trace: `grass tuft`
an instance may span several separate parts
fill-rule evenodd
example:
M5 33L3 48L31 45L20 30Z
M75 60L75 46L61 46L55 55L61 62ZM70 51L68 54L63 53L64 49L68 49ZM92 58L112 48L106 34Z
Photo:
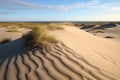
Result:
M4 44L10 42L12 40L8 38L5 38L7 39L2 39L4 40L0 41L0 44Z
M51 23L47 25L47 28L50 30L63 30L64 29L61 24L57 23Z
M111 39L116 37L111 36L107 36L104 38L111 38Z
M9 26L6 28L10 29L6 32L21 32L19 31L17 26Z
M95 31L95 33L106 33L102 30L97 30L99 31Z
M56 43L57 41L57 39L55 37L51 36L48 35L48 29L45 27L34 27L31 32L30 32L22 37L26 38L25 39L25 44L26 44L28 48L30 48L36 44L38 44L42 47L46 46L52 43Z

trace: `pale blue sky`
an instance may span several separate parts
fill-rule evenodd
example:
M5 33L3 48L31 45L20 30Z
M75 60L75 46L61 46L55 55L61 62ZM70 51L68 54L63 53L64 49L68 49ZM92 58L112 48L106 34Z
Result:
M120 21L120 0L0 0L0 21Z

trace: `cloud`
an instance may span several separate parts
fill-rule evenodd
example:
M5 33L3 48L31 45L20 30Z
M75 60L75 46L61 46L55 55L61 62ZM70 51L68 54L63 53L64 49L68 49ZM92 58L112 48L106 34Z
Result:
M50 9L63 10L68 10L70 8L68 6L62 5L52 5L38 4L28 2L20 1L19 1L15 0L17 1L12 1L12 3L18 6L22 6L23 8L32 9L47 9L52 10Z
M110 10L120 10L120 6L116 6L119 5L120 5L120 4L116 3L102 4L100 4L100 1L102 0L92 0L88 2L78 2L68 5L53 5L39 4L31 2L29 2L22 0L1 0L0 3L0 9L13 10L13 11L16 10L29 10L34 9L39 10L43 9L48 10L62 10L63 11L75 9L86 8L100 8Z
M98 19L95 20L107 21L120 21L120 15L108 15L104 16L100 16L96 18Z
M50 9L59 10L67 10L75 8L78 8L85 7L97 4L99 1L100 0L93 0L89 2L85 3L86 2L80 2L74 3L70 5L51 5L39 4L28 2L26 2L22 0L1 0L0 7L0 8L9 9L13 9L11 10L16 9L47 9L52 10ZM5 5L11 5L9 7Z
M119 7L120 3L110 3L108 4L103 4L91 6L88 7L90 8L103 9L109 11L120 11L120 5Z
M112 6L110 10L113 11L120 11L120 6Z

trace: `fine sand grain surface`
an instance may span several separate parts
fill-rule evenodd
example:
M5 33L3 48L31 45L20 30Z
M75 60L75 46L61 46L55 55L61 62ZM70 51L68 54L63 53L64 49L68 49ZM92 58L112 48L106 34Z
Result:
M103 37L110 36L114 38L109 38L109 40L120 42L120 25L116 25L116 27L108 28L103 31L106 32L102 34L102 33L95 34L98 36Z
M0 46L0 59L1 57L0 64L0 80L119 80L120 78L120 51L120 44L119 42L111 41L110 40L98 37L79 29L80 28L73 27L69 27L65 26L65 30L61 30L51 31L50 34L54 35L61 41L56 44L52 44L48 46L45 46L42 50L39 46L27 51L25 48L23 42L25 41L22 38Z
M99 37L106 38L108 35L109 37L107 39L114 41L120 42L120 25L119 24L115 24L115 26L113 27L106 28L98 29L94 27L91 27L87 29L82 29L88 32L93 34L94 35ZM96 25L99 26L100 26L100 25ZM82 27L82 26L81 25L81 27ZM101 27L102 27L103 26L101 26ZM105 26L104 25L104 27L105 27Z
M14 40L18 39L19 38L25 33L29 31L31 30L29 29L21 28L17 29L21 32L6 32L10 30L6 28L0 28L0 41L7 38Z

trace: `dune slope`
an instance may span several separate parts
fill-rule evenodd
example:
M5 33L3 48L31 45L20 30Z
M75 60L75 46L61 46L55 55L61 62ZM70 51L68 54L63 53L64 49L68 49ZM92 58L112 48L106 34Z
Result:
M95 79L101 80L106 79L111 80L115 80L115 79L107 74L102 72L99 68L86 61L83 57L67 47L63 44L61 43L57 43L59 44L53 44L55 45L48 46L41 50L42 49L38 48L31 50L26 53L17 55L15 56L9 57L6 59L4 61L1 65L0 68L0 76L2 80L38 80L74 80L86 80L84 79L91 80L97 80Z
M120 66L120 62L119 64L120 58L120 53L119 55L120 49L119 51L120 44L96 37L90 34L76 28L72 27L67 27L69 28L65 28L65 30L60 30L51 32L51 34L58 36L58 37L61 41L56 44L52 44L41 49L38 44L32 49L28 51L19 51L24 48L20 44L22 44L22 39L17 45L20 47L15 46L16 41L13 41L14 45L10 43L6 44L2 47L0 47L0 56L4 57L1 57L0 72L0 76L1 80L119 80L120 76L118 73L120 72L119 68ZM10 55L10 49L14 50L12 49L14 48L16 49L14 54ZM6 49L4 49L5 47L6 45ZM5 50L7 51L3 51L3 49ZM16 52L17 50L18 49L18 52ZM11 46L7 46L10 45L12 45Z

